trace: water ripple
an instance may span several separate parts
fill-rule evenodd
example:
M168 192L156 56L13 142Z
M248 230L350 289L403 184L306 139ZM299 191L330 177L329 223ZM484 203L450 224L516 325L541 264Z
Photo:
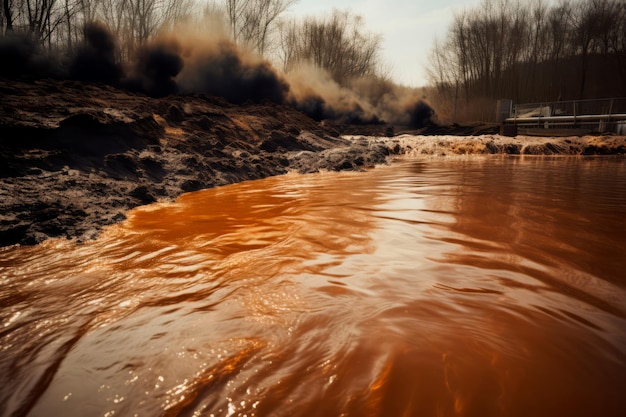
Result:
M406 160L364 173L293 174L187 194L175 202L155 204L130 211L127 222L108 228L98 240L82 244L54 239L34 247L16 247L0 250L0 410L2 415L168 415L325 416L329 415L610 416L626 415L622 394L626 391L626 265L623 220L626 215L626 163L623 159L468 157Z

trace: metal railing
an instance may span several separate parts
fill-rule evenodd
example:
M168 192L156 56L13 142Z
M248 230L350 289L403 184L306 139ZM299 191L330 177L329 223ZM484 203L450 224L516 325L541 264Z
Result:
M574 128L600 132L614 132L626 135L626 98L607 98L609 99L579 100L518 104L513 106L511 115L505 119L505 123L514 124L521 128L541 128L545 129Z

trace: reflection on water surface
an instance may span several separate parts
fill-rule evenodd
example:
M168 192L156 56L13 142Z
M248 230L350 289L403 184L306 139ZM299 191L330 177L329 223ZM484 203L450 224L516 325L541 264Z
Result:
M625 415L626 367L626 162L622 159L474 157L438 158L401 162L364 173L293 174L183 195L177 202L147 206L130 212L126 223L109 228L99 240L80 245L64 241L49 241L35 247L8 248L0 252L0 405L1 415L165 416L342 416L614 416Z

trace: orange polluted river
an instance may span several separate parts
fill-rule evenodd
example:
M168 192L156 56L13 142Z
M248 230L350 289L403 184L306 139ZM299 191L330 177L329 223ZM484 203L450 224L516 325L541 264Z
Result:
M626 204L626 159L619 158L479 157L408 159L362 173L292 174L186 194L173 203L159 203L130 211L126 222L106 229L99 239L82 244L54 239L33 247L13 247L0 250L0 416L320 416L626 416Z

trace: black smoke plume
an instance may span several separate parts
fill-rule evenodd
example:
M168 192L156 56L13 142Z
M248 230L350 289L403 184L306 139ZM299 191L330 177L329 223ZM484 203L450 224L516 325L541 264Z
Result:
M334 108L333 105L317 94L313 94L289 101L291 105L316 121L329 120L337 121L338 123L358 125L377 124L383 124L386 123L375 114L368 114L361 105L354 103L350 107Z
M54 68L59 66L53 64L52 59L40 51L39 46L34 37L26 33L11 31L0 37L0 76L12 78L17 78L34 79L52 76Z
M340 86L323 70L305 65L285 76L280 75L268 62L241 50L236 45L222 37L179 32L158 38L138 48L125 67L120 62L121 54L115 37L103 23L93 22L84 26L84 41L74 53L59 59L41 54L33 37L18 33L11 33L0 38L0 76L30 78L55 77L91 82L100 82L156 97L161 97L173 94L209 94L219 96L234 103L271 101L280 104L287 103L318 121L330 119L345 124L381 124L386 123L420 128L430 125L434 116L434 110L422 100L417 98L414 90L398 87L387 81L372 79L357 80L352 85Z
M295 100L291 100L290 104L316 121L321 121L327 119L331 119L335 117L335 114L328 107L324 99L317 95L311 95Z
M126 88L144 93L153 97L161 97L178 93L179 89L175 78L183 68L184 62L182 57L180 44L174 40L158 40L143 47L138 50L134 67L130 78L125 83Z
M373 124L391 124L417 128L425 127L430 123L435 112L430 106L417 96L416 90L398 86L386 80L373 77L368 77L356 80L350 85L342 86L332 80L331 76L318 68L307 65L303 65L290 72L288 80L291 86L290 103L295 107L316 120L330 119L340 123L356 125Z
M428 104L420 100L408 106L407 111L409 118L409 126L417 129L421 128L426 127L432 124L432 119L436 112Z
M243 103L247 101L260 102L266 100L281 104L284 103L289 90L289 86L266 61L256 60L243 55L234 44L223 40L211 45L207 44L200 50L195 47L178 79L181 91L188 93L202 93L220 96L234 103Z
M84 42L71 60L69 71L69 77L76 80L88 82L100 82L113 85L119 85L124 73L122 66L116 59L116 43L115 38L105 25L98 22L93 22L85 25L84 30Z

